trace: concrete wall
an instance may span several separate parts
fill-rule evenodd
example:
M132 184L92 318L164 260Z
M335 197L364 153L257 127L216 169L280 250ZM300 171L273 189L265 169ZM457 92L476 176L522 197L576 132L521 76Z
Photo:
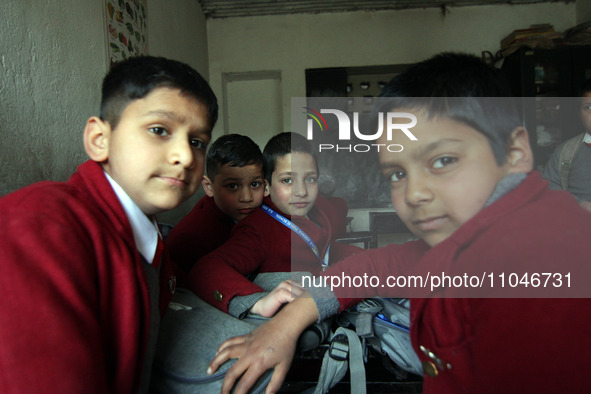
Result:
M0 0L3 21L0 25L0 166L0 196L19 188L40 180L66 180L79 164L86 160L82 142L82 131L87 118L98 113L101 81L107 69L104 0L38 0L34 1L12 0ZM207 44L205 20L197 0L149 0L147 9L149 50L151 54L167 56L189 63L207 78L208 72Z
M81 133L85 120L98 108L100 93L100 80L106 69L103 5L102 0L86 1L66 0L58 1L42 0L34 2L17 0L2 0L3 22L0 26L0 99L2 104L0 108L0 168L0 195L39 180L48 179L64 180L85 157L82 144Z

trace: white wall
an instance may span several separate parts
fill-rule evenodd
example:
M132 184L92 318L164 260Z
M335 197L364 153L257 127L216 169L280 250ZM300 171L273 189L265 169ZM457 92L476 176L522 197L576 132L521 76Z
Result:
M150 54L172 58L186 63L192 66L208 80L209 71L208 46L207 40L206 21L198 1L194 0L148 0L148 8L149 48Z
M305 69L310 68L400 64L417 62L439 52L448 50L463 51L479 55L483 51L497 52L500 40L513 30L537 23L551 23L559 32L576 24L575 3L546 3L548 4L484 6L450 8L444 17L439 9L425 9L393 11L291 15L216 19L207 21L210 67L210 80L215 92L221 91L222 73L279 70L282 76L284 130L290 130L290 98L305 96ZM215 133L222 133L225 126L222 119Z
M13 0L0 0L3 21L0 25L0 148L0 196L39 180L66 180L79 164L86 160L82 142L83 127L89 116L98 114L102 79L107 69L104 0L39 0L33 1ZM208 74L207 45L205 19L196 0L147 0L149 53L169 57L189 63L207 78Z

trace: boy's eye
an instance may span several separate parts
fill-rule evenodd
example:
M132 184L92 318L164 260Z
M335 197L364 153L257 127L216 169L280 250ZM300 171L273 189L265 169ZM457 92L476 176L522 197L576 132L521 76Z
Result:
M318 178L313 176L309 176L311 177L307 177L305 180L306 183L316 183Z
M207 148L207 144L201 140L197 139L191 139L190 142L191 147L197 149L203 150Z
M403 171L395 171L389 175L389 180L392 182L398 182L406 178L406 173Z
M228 184L227 183L226 188L230 190L234 190L238 189L238 184L234 183L230 183L232 184Z
M255 182L252 182L250 186L253 188L258 188L260 187L262 183L258 181L253 181Z
M457 161L457 158L445 156L437 159L433 162L433 168L439 169L454 163Z
M149 131L156 135L163 136L168 135L168 131L163 127L153 127L149 129Z
M285 178L281 180L282 183L287 184L291 184L293 182L292 178Z

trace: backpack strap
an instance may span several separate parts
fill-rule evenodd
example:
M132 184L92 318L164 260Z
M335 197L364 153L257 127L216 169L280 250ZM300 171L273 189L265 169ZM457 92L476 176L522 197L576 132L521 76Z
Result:
M366 394L366 380L362 346L359 338L354 331L340 326L335 332L330 344L330 348L325 352L317 385L313 394L325 394L345 376L348 366L350 371L351 391L352 394Z
M581 134L568 140L563 146L560 151L559 155L560 177L561 186L566 191L568 187L569 174L572 162L578 153L582 145L585 133Z

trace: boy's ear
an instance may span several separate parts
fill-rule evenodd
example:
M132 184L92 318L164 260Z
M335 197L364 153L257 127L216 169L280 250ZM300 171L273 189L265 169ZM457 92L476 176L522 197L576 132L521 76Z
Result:
M84 144L85 150L89 157L93 160L101 163L107 161L109 154L109 142L111 134L111 129L110 125L99 118L94 116L87 120L86 126L84 132Z
M521 172L528 173L533 170L534 164L533 153L530 147L529 135L525 128L520 126L514 129L511 134L511 141L508 147L507 164L509 167L509 173L516 173Z
M210 178L204 175L202 181L202 185L205 192L208 197L212 197L214 196L213 189L213 182L211 182Z
M265 197L269 196L270 192L269 190L269 186L267 180L264 181L265 185L264 192L264 197Z

